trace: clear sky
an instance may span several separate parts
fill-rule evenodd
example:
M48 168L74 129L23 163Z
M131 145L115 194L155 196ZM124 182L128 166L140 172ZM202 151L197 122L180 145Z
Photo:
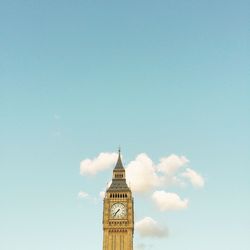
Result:
M135 194L135 220L139 221L148 215L169 230L169 236L160 238L142 237L135 231L135 245L145 249L198 250L250 250L250 156L250 104L249 1L202 0L126 1L77 0L73 1L0 0L0 203L0 250L100 250L102 246L102 201L99 194L111 177L112 167L95 175L80 175L80 162L85 159L94 159L102 152L116 152L120 144L125 167L140 154L145 153L156 165L160 158L172 155L184 156L189 160L188 167L200 174L205 181L203 188L196 188L191 185L184 187L160 187L166 192L173 192L189 200L188 207L179 211L159 211L153 203L151 196L158 188L144 194ZM89 197L77 197L80 191L88 193Z

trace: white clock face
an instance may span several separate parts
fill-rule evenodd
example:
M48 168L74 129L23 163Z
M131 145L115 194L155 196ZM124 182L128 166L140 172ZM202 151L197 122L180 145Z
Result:
M126 215L127 214L125 205L121 203L116 203L112 205L111 210L111 216L116 219L120 219L125 217Z

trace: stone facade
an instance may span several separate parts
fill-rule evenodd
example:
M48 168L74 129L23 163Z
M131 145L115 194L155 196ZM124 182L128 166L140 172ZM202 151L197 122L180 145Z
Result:
M132 193L130 189L126 183L125 170L122 164L119 151L119 155L117 163L113 171L113 175L112 182L110 186L106 191L103 203L103 250L133 250L133 244L134 222L134 210Z

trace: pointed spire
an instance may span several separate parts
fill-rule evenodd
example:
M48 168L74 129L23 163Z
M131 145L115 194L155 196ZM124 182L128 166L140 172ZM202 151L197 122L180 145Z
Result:
M126 180L125 168L123 166L121 159L121 150L119 146L118 153L118 157L117 162L113 171L112 181L110 186L107 190L107 192L120 191L130 191L130 190L127 185Z
M114 169L118 169L116 170L120 169L124 169L121 159L121 154L120 156L121 150L119 146L118 153L118 159L116 165Z

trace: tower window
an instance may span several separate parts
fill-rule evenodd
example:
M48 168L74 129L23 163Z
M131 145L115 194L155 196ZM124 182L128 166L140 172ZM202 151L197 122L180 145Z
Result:
M122 174L115 174L115 178L123 178L125 176Z

